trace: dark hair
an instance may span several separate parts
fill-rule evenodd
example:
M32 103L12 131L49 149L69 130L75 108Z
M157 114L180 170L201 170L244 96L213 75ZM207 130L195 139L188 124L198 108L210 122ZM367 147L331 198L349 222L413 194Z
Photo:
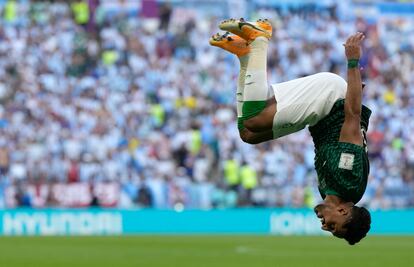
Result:
M349 220L345 223L343 227L347 229L346 233L343 238L348 241L349 244L352 245L359 242L363 238L364 238L370 229L371 219L370 213L367 209L363 207L353 206L351 212L351 216Z

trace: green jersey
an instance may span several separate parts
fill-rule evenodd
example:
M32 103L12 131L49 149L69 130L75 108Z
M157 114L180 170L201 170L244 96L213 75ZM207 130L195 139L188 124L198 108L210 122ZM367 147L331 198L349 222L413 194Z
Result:
M318 189L323 199L328 195L334 195L338 196L346 201L351 201L356 204L362 197L367 185L369 170L369 164L367 152L366 132L368 127L371 110L365 106L362 106L361 119L361 133L363 137L363 146L361 146L349 143L339 142L340 132L345 119L344 106L344 98L336 102L329 114L315 125L309 128L311 134L315 145L315 166L318 177Z

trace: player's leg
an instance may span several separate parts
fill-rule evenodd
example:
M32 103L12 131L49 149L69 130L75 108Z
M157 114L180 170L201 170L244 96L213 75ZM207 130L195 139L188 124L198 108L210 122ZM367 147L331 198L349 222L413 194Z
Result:
M242 140L247 143L252 144L257 144L268 141L274 139L274 135L273 130L267 130L259 132L254 132L249 130L248 128L244 127L244 123L241 127L239 123L239 133ZM267 107L275 104L275 101L274 96L267 101Z
M239 130L244 128L243 121L243 116L242 112L243 102L244 86L247 67L249 57L250 47L246 41L240 37L236 35L232 35L228 32L222 35L218 33L210 38L209 42L212 46L216 46L225 50L237 56L240 64L240 69L238 79L236 95L237 107L238 126Z
M267 54L268 42L272 32L272 28L269 22L260 20L255 23L247 22L242 19L238 20L231 19L222 22L219 26L221 29L229 31L245 39L250 45L250 50L248 54L248 59L244 85L243 104L242 108L243 120L243 124L250 132L261 132L273 130L273 121L276 111L276 102L267 106L268 94L267 71Z
M238 126L239 130L244 128L243 121L243 115L242 111L243 103L244 87L245 79L249 57L250 47L246 41L240 37L236 35L232 35L228 32L222 35L216 33L210 40L210 44L221 48L237 56L239 60L240 65L240 69L238 78L237 89L236 93Z
M246 41L240 37L235 35L230 35L228 32L222 35L218 34L211 37L210 42L211 45L219 47L229 52L234 54L238 57L240 64L240 70L238 79L236 97L237 103L237 107L238 127L241 139L246 143L255 144L267 141L273 139L273 131L271 130L266 131L262 132L254 132L250 131L244 126L243 105L245 81L246 74L249 57L250 47ZM272 105L275 101L273 96L267 105Z

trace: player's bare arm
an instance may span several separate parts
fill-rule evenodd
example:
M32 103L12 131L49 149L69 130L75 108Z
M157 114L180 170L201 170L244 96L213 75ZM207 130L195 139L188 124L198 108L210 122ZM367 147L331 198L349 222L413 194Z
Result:
M348 85L344 107L345 115L345 119L341 131L339 141L359 145L363 145L363 139L362 139L360 123L361 119L362 84L360 71L358 66L358 62L362 54L361 44L365 37L364 33L356 33L348 38L344 45L345 49L345 54L348 61L348 69L347 73L348 79Z

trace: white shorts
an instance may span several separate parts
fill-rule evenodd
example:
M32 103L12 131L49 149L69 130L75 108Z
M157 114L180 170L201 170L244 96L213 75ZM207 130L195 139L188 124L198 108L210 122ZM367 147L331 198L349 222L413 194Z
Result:
M329 114L335 102L340 99L344 99L347 91L347 83L343 78L335 74L326 72L324 72L281 83L271 85L277 102L277 110L273 122L273 134L275 139L298 131L306 127L307 125L312 126Z

